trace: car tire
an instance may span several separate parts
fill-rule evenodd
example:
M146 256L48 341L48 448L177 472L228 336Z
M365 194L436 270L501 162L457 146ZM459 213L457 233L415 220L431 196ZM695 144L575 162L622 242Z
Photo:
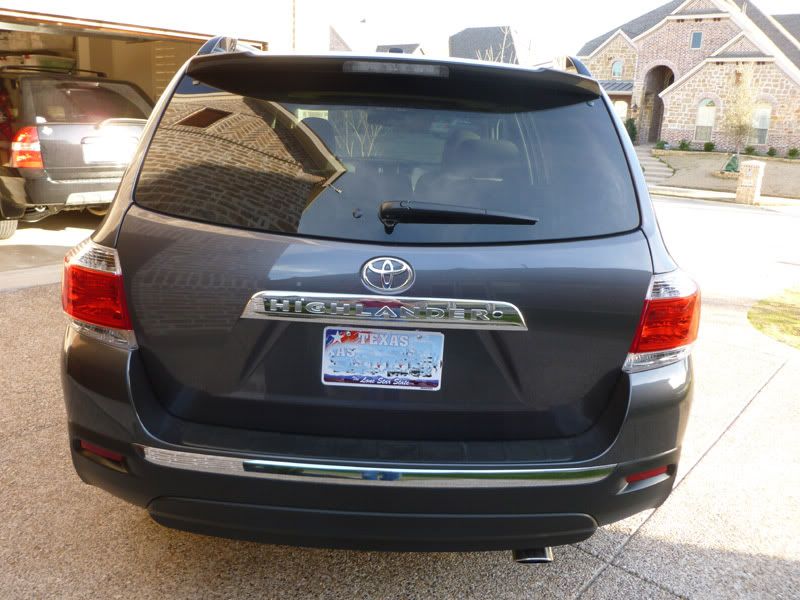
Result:
M17 228L18 220L2 220L0 223L0 240L8 239L12 237Z

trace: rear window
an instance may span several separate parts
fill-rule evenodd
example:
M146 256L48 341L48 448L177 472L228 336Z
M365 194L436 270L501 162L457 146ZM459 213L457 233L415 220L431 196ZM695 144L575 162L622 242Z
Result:
M141 206L172 215L218 224L303 236L386 243L490 243L560 239L612 234L638 227L639 217L631 176L610 115L601 99L521 110L499 104L471 109L470 105L369 96L348 95L342 101L329 94L315 98L313 92L272 98L266 90L247 95L229 93L185 77L168 105L145 158L134 199ZM520 215L538 220L536 224L400 223L390 230L379 219L380 205L385 202L421 202Z
M131 85L121 82L113 82L82 80L62 80L27 80L26 85L34 106L35 114L38 122L55 123L97 123L109 118L129 118L144 119L148 118L151 108L147 99Z

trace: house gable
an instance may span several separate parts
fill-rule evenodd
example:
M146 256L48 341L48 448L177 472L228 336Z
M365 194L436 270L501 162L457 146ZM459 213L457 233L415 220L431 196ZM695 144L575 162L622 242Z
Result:
M671 13L674 15L685 15L690 16L698 14L707 14L716 13L720 10L713 0L688 0Z
M624 32L619 31L616 35L612 36L589 57L583 59L584 64L590 71L594 77L600 80L632 80L635 72L637 55L637 51L635 46ZM615 77L613 67L618 61L622 61L622 74Z
M754 41L749 38L745 32L743 32L737 36L713 53L712 57L730 58L741 57L766 57L768 56Z

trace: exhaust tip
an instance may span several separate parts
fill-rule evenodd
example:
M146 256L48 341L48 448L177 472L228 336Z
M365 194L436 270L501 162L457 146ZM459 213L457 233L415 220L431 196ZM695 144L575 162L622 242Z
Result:
M513 550L512 555L514 561L521 564L537 564L550 563L554 561L552 547L547 546L547 547Z

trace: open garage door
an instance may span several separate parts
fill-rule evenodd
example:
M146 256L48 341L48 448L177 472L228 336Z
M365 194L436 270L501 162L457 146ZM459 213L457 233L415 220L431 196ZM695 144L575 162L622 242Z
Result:
M70 61L75 68L103 73L111 79L129 81L137 85L154 101L158 98L175 72L212 34L182 31L74 17L5 9L0 9L0 68L14 64L24 56L28 64L54 66L59 59ZM265 50L268 43L258 40L242 40Z

